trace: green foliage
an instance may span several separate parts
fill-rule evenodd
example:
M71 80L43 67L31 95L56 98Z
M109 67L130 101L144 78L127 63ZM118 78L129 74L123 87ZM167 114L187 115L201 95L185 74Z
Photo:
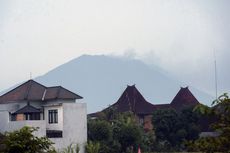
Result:
M75 144L70 144L68 147L63 149L60 153L79 153L80 149L79 145L78 144L74 145Z
M48 153L55 152L53 148L52 149L52 144L53 144L48 138L44 137L40 137L40 138L33 135L33 132L37 131L37 128L29 127L24 127L19 130L12 132L8 132L5 134L5 138L3 142L4 146L5 144L5 148L4 152L7 153Z
M192 108L187 108L178 113L176 110L172 109L166 109L158 110L153 113L153 117L152 120L155 130L156 137L158 144L159 145L155 147L155 151L178 151L183 150L183 141L188 140L192 140L197 139L199 135L200 129L198 125L199 114L195 112L192 111Z
M85 149L86 149L86 153L99 153L100 145L100 143L99 142L95 142L89 141L86 146Z
M95 120L88 120L88 139L94 142L100 142L100 148L99 152L102 153L118 153L125 152L128 148L132 147L135 151L137 150L137 146L141 144L142 136L142 130L136 122L134 114L130 112L122 113L117 113L114 109L110 110L108 109L104 114L104 115L101 114L100 118Z
M93 141L109 141L111 138L112 133L111 132L111 127L109 123L103 120L91 120L89 121L88 122L88 138Z
M132 146L136 151L138 146L141 142L140 143L141 139L141 134L140 130L138 126L130 125L125 125L123 126L122 126L119 133L118 134L118 140L121 144L122 148L120 148L124 151L127 148Z
M200 138L194 141L190 141L186 142L187 150L190 151L194 151L213 152L230 152L230 100L227 94L223 94L216 100L212 103L213 107L210 108L206 106L201 105L197 106L194 110L210 116L214 116L215 117L215 121L211 126L214 131L219 133L219 136L215 137L206 137Z
M163 110L158 110L153 113L153 119L152 117L153 124L155 127L155 131L157 139L160 141L168 140L169 142L174 143L176 142L175 139L176 138L175 135L179 126L178 114L175 110L171 109L165 109Z
M4 135L0 133L0 153L4 152L5 148L5 145L3 143L5 139L5 136Z
M140 145L140 148L143 150L141 151L150 152L154 150L155 150L156 139L154 131L152 131L146 132L142 131L142 137Z

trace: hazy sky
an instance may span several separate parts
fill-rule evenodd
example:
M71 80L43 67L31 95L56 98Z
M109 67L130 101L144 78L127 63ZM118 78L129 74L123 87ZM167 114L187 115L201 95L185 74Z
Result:
M1 68L0 90L7 88L16 83L29 79L30 72L32 72L34 77L41 75L53 68L83 54L108 54L132 56L141 59L147 63L156 64L161 67L170 72L178 78L201 89L213 94L214 90L213 64L214 58L213 51L216 50L216 55L218 67L218 79L220 92L230 91L230 67L230 50L230 1L228 0L0 0L0 70Z

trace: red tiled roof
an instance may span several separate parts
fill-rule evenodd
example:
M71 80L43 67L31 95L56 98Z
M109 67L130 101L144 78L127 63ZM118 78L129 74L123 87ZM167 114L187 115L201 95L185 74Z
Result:
M30 80L26 82L8 92L1 96L0 97L0 103L5 103L19 101L25 101L23 100L30 101L41 101L45 100L62 99L81 99L82 97L60 86L56 87L46 87L43 85L33 80Z
M137 114L151 114L155 108L154 105L146 101L144 98L134 85L132 86L128 86L123 93L116 103L111 106L114 107L120 112L122 112L131 111Z

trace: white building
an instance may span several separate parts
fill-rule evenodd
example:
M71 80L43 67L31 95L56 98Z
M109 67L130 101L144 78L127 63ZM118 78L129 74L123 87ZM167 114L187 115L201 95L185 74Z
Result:
M0 132L3 133L6 131L11 131L19 129L24 126L28 126L39 127L39 129L34 135L41 136L47 136L50 140L54 142L55 148L59 150L66 147L72 143L80 145L80 153L84 152L84 146L87 140L87 118L86 103L77 103L76 100L82 99L82 97L60 86L50 87L46 87L33 80L30 80L13 89L0 97Z

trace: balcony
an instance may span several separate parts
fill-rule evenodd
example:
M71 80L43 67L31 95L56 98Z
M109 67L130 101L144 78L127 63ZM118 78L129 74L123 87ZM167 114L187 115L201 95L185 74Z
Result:
M22 120L20 121L9 121L8 126L8 130L6 131L11 131L18 130L25 126L34 127L38 127L38 131L35 131L34 133L35 135L40 137L42 136L46 136L46 124L45 120Z

